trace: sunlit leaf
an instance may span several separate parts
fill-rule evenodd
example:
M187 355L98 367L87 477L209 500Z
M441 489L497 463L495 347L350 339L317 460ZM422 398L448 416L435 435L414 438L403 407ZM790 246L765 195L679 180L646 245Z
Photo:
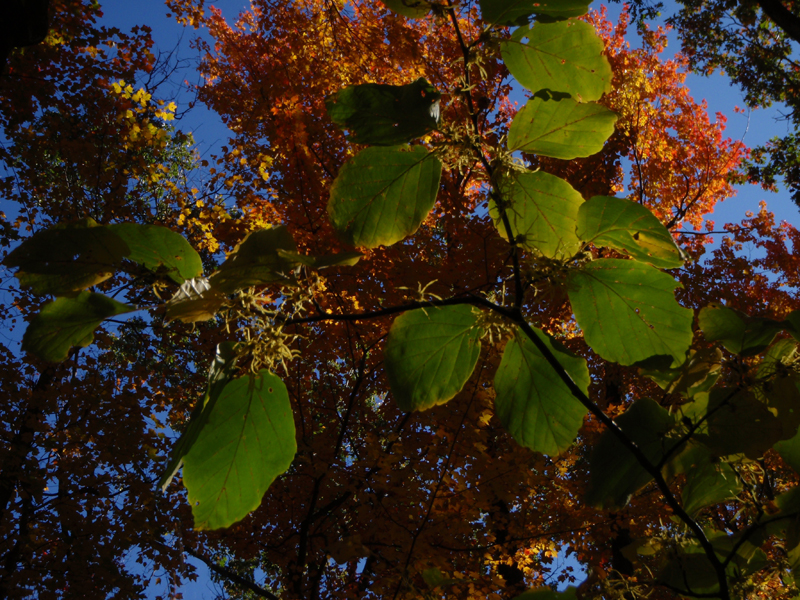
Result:
M328 212L334 226L344 239L353 245L373 248L383 245L391 245L414 233L433 207L437 194L443 164L423 146L385 148L374 147L365 149L345 164L331 187Z
M499 25L520 25L526 23L532 15L542 15L557 19L563 19L580 16L586 13L591 0L479 0L483 19L488 23Z
M411 18L421 18L427 15L430 11L430 4L423 0L381 0L385 6L391 10L401 15Z
M611 89L612 72L608 61L603 54L604 46L592 25L582 21L572 19L553 23L538 23L516 29L510 39L500 43L503 59L510 72L521 85L532 91L544 89L568 93L575 99L582 102L597 100Z
M531 251L549 258L569 258L579 249L580 241L575 233L578 211L583 201L581 195L566 181L542 171L517 174L503 180L500 186L500 192L511 227L512 234L520 245ZM496 201L492 199L489 204L489 212L500 234L507 239L505 226L501 219Z
M30 323L23 337L22 349L44 360L51 362L59 362L67 358L70 349L74 346L85 347L92 343L94 331L104 319L136 310L136 307L127 305L101 294L84 291L73 297L61 297L44 305Z
M229 526L243 518L258 507L264 494L274 479L289 468L296 452L295 430L293 414L286 387L278 377L263 369L256 375L250 374L228 382L218 394L214 403L209 402L204 409L208 414L194 442L183 457L183 480L187 490L196 529L216 529Z
M508 342L494 380L496 412L503 425L518 443L537 452L553 456L561 453L571 446L582 424L587 410L573 395L531 340L518 329L514 338ZM538 330L533 330L538 338L544 342L581 390L586 394L589 384L589 372L584 359L574 355L559 343Z
M628 200L613 197L595 196L581 206L578 215L577 235L584 241L593 243L597 246L604 246L626 251L634 258L661 268L681 267L684 263L683 254L664 225L644 206Z
M158 485L164 491L183 464L183 458L196 441L200 433L207 423L221 392L231 380L236 362L235 344L231 342L223 342L217 346L216 355L209 369L208 384L204 395L197 403L193 411L187 428L174 447L168 464Z
M180 285L185 281L202 275L203 267L200 256L191 246L183 236L165 227L152 225L141 225L133 223L126 223L109 226L109 230L117 235L126 243L130 250L127 258L156 273L165 275Z
M652 476L647 472L633 455L611 431L605 431L593 450L590 463L590 484L586 496L586 502L593 506L611 509L624 506L629 500L630 496L652 480ZM674 419L666 410L650 399L644 398L637 401L615 421L625 434L633 441L652 464L657 464L676 442L666 436L675 424Z
M325 103L331 119L340 126L351 131L350 141L354 143L387 146L392 146L407 143L435 129L439 120L439 105L441 94L430 84L423 77L412 83L401 86L381 84L366 84L348 87L331 96ZM395 0L394 3L402 5L402 0Z
M482 331L476 325L478 316L469 305L460 305L449 307L420 309L406 312L394 321L384 351L386 372L393 395L400 408L405 411L419 411L444 403L451 399L463 388L473 371L480 353L480 338Z
M682 364L693 337L692 328L693 314L691 310L681 307L674 298L673 290L681 285L667 274L637 261L613 259L599 259L569 273L568 292L574 313L589 346L603 358L625 365L630 365L655 356L667 356L672 358L673 367Z
M526 152L555 158L570 159L589 156L600 151L604 143L612 135L617 115L598 103L579 103L570 98L556 99L537 96L528 101L524 107L516 114L510 128L508 136L508 146L511 151L520 150Z
M131 252L128 245L115 233L108 228L98 225L93 219L85 219L78 222L41 231L25 241L5 258L4 265L19 268L16 275L23 287L30 287L34 293L60 295L78 291L99 283L111 277L123 258Z

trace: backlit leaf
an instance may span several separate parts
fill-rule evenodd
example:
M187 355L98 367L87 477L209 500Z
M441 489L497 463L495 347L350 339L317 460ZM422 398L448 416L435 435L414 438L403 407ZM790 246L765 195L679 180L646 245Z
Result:
M160 274L164 274L175 282L181 284L185 281L202 275L203 267L200 256L191 246L183 236L165 227L153 225L141 225L133 223L126 223L109 226L108 229L120 237L126 243L130 250L127 258L140 264L150 270Z
M423 0L381 0L389 9L401 15L411 18L421 18L427 15L430 11L430 5Z
M483 332L476 325L478 316L469 305L460 305L449 307L420 309L406 312L394 321L384 350L386 372L394 398L403 411L424 410L446 402L454 397L463 387L474 370L480 351L480 337Z
M365 149L345 164L331 187L328 213L335 228L346 241L356 246L374 248L383 245L391 245L414 233L433 207L437 194L443 164L423 146L385 148L375 147Z
M600 151L604 143L612 135L617 115L598 103L580 103L570 98L556 99L537 96L528 101L524 107L516 114L510 128L508 136L508 146L511 151L520 150L526 152L555 158L570 159L589 156Z
M542 171L517 174L502 181L499 187L514 238L526 249L549 258L569 258L580 248L580 241L575 233L578 211L583 202L581 195L566 181ZM506 239L506 229L500 217L496 202L492 199L489 204L489 211L500 234Z
M538 23L516 29L510 39L501 43L503 60L511 73L521 85L533 91L544 89L571 94L573 98L582 102L597 100L611 89L611 69L608 61L603 54L604 46L592 25L582 21L571 20L551 23Z
M179 320L186 323L211 320L228 297L217 289L212 287L207 279L203 277L198 277L185 282L166 304L165 321Z
M128 245L115 233L108 228L98 225L93 219L85 219L78 222L41 231L28 239L6 257L4 265L19 268L16 275L23 287L30 287L34 293L60 295L82 290L110 278L123 259L130 251Z
M577 234L582 240L593 243L597 246L604 246L626 251L634 258L661 268L681 267L684 263L683 254L666 228L647 208L635 202L613 197L595 196L581 206L578 216Z
M681 365L692 340L693 311L679 306L672 291L681 285L667 274L637 261L613 259L599 259L569 273L568 292L574 313L589 346L603 358L625 365L630 365L655 356L671 356L673 366Z
M508 342L494 380L496 412L503 425L518 443L537 452L553 456L565 451L574 442L587 410L573 395L531 340L518 329L514 338ZM589 385L589 373L585 360L572 354L560 344L539 330L534 330L535 334L545 343L576 384L586 393Z
M295 430L293 414L286 387L278 377L263 369L257 375L250 374L228 382L221 391L215 401L204 408L208 415L194 442L183 457L183 480L187 489L196 529L216 529L230 526L258 507L264 494L274 479L289 468L296 452Z
M44 360L51 362L59 362L67 358L70 349L74 346L85 347L92 343L94 331L104 319L136 310L136 307L123 304L102 294L83 291L72 297L61 297L44 305L30 323L23 337L22 349Z

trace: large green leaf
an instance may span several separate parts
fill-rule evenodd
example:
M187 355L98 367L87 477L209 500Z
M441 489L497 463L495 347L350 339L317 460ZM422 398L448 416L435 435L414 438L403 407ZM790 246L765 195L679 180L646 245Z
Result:
M430 4L423 0L381 0L385 6L391 10L401 15L411 18L421 18L427 15L430 11Z
M520 150L526 152L555 158L570 159L589 156L600 151L604 143L611 135L617 118L616 114L596 102L580 103L570 98L557 99L534 96L516 115L509 130L508 141L509 150L514 151Z
M615 508L624 506L629 500L630 496L652 480L652 476L643 468L631 452L619 440L611 431L605 431L593 450L590 463L590 477L589 488L586 495L586 503L601 508ZM666 410L650 399L644 398L637 401L615 421L629 439L635 443L651 464L656 465L675 443L666 435L675 425L674 419Z
M365 149L345 164L331 187L328 210L332 223L346 241L356 246L374 247L393 244L414 233L433 207L437 194L443 164L423 146L386 148L375 147Z
M587 410L573 395L531 340L518 329L514 338L508 342L494 380L496 412L503 425L520 445L550 456L560 454L572 445L583 422ZM581 390L586 394L589 384L589 372L584 359L574 355L559 343L535 328L534 333L550 350Z
M736 496L740 493L742 486L734 470L726 462L717 464L707 464L699 468L687 472L687 479L681 495L683 506L687 513L693 517L702 509L708 506L714 505Z
M203 271L202 261L199 255L183 236L165 227L153 225L141 225L133 223L126 223L109 226L108 230L116 234L126 243L131 252L126 257L157 273L165 275L178 284L201 275Z
M488 23L499 25L518 25L526 23L532 15L543 15L555 19L563 19L585 15L592 0L479 0L483 19Z
M639 261L612 259L599 259L570 272L568 279L568 294L578 323L584 331L586 341L592 349L605 359L625 365L630 365L655 356L671 357L673 366L681 365L692 340L692 311L680 306L674 298L673 290L681 285L669 275Z
M710 393L697 395L693 403L682 407L683 413L695 423L702 423L695 433L695 439L705 445L717 456L741 454L756 460L781 440L788 440L794 437L800 425L800 395L794 378L788 377L774 382L764 401L760 400L750 391L733 389L713 388Z
M350 141L355 143L388 146L404 144L422 136L436 128L439 118L439 103L441 94L422 77L413 83L402 86L379 84L366 84L348 87L331 96L325 103L331 119L340 126L351 131Z
M128 246L116 233L90 219L85 219L78 222L42 231L28 239L5 258L4 265L20 269L16 275L22 286L31 288L34 293L60 295L81 290L101 282L111 277L123 258L131 252Z
M722 352L717 348L706 348L695 351L690 350L686 361L676 369L650 370L643 369L640 373L652 379L669 394L679 394L690 398L697 393L706 391L713 386L720 374L722 359Z
M223 342L217 346L216 355L209 369L207 390L204 395L194 408L187 428L174 447L168 464L158 485L164 491L183 464L183 458L195 443L200 433L207 423L221 392L231 380L237 359L234 342Z
M526 249L549 258L568 258L575 254L580 246L580 241L575 233L578 211L584 199L567 181L542 171L518 174L503 180L500 186L500 193L511 226L512 236ZM500 217L496 202L493 198L489 204L489 211L500 234L507 239L505 227Z
M786 327L786 323L764 318L752 317L740 312L717 303L711 303L700 311L698 322L700 328L708 341L720 341L728 351L745 356L750 356L760 353L768 347L776 335Z
M604 46L592 25L582 21L571 20L551 23L538 23L516 29L510 39L501 43L503 60L511 73L521 85L532 91L546 89L570 94L574 99L584 102L597 100L605 93L610 92L612 74L609 62L603 54Z
M136 308L119 302L101 294L83 291L72 297L61 297L44 305L40 311L31 321L23 337L22 349L46 361L59 362L67 358L70 348L74 346L85 347L92 343L94 331L104 319L136 310Z
M258 507L264 494L274 479L289 468L296 452L294 417L286 388L280 378L263 369L256 375L251 374L228 382L213 403L209 403L204 409L208 415L194 442L183 457L183 478L197 529L216 529L230 526Z
M298 263L281 255L280 251L295 253L297 249L291 235L285 226L279 226L249 233L236 247L226 260L209 279L211 288L226 295L248 287L274 282L293 283L292 271Z
M661 268L681 267L684 263L683 254L664 225L645 207L635 202L613 197L595 196L581 206L578 215L577 235L584 241L593 243L598 246L604 246L626 251L634 258Z
M363 256L361 252L348 252L318 256L306 255L302 255L294 252L278 249L277 254L292 264L303 265L316 269L320 269L335 266L352 266L358 263Z
M464 386L474 370L480 351L481 328L476 326L478 316L470 306L459 305L450 307L420 309L406 312L395 320L390 331L384 351L386 372L393 395L401 409L405 411L423 410L445 403L456 395Z

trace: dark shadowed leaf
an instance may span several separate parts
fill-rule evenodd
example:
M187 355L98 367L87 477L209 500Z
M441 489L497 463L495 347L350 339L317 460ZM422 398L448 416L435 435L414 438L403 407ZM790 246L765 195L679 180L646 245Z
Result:
M439 118L439 103L441 94L422 77L415 82L402 86L379 84L366 84L348 87L336 93L325 102L330 118L341 127L351 131L350 141L361 144L392 146L406 143L422 136L436 128Z
M728 351L745 356L751 356L759 353L766 349L772 341L777 333L784 329L785 323L764 318L750 317L745 314L717 303L711 303L700 311L698 322L700 328L708 341L720 341Z
M16 275L23 287L30 287L34 293L60 295L78 291L99 283L111 277L121 262L130 252L128 245L115 233L91 219L85 219L75 223L42 231L28 239L5 258L4 265L19 268Z

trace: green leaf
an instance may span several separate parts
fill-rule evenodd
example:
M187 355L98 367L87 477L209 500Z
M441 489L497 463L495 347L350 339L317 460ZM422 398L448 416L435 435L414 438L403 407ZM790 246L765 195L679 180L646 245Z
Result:
M673 290L681 285L669 275L637 261L613 259L598 259L568 274L568 293L577 322L584 331L586 341L592 349L605 359L624 365L631 365L654 356L663 355L671 357L673 366L682 364L692 340L693 311L680 306L674 298Z
M605 431L601 436L592 453L590 464L590 482L585 501L594 507L611 509L624 506L629 500L630 496L652 480L651 476L639 463L634 456L617 438L611 431ZM637 401L615 421L629 439L634 442L653 465L657 464L675 442L667 437L667 433L672 429L675 423L673 418L666 410L650 399L644 398Z
M23 337L22 349L46 361L59 362L67 358L70 349L74 346L85 347L92 343L94 331L104 319L136 310L136 308L119 302L102 294L83 291L72 297L61 297L44 305L40 311L31 321Z
M683 406L684 413L695 422L706 419L694 435L695 439L705 445L717 456L742 454L752 459L758 459L778 441L791 439L796 434L800 420L800 393L793 378L786 378L785 382L776 386L768 395L768 402L761 402L752 392L734 389L716 388L709 393L696 396L693 404Z
M600 151L604 143L613 133L617 115L601 105L593 102L587 103L579 103L570 98L558 100L536 96L528 101L513 119L508 136L508 146L511 151L521 151L555 158L570 159L589 156Z
M159 274L164 274L175 282L181 285L185 281L202 275L203 267L200 256L191 246L183 236L165 227L153 225L142 225L131 223L111 225L107 229L117 235L126 243L130 250L127 258Z
M194 442L183 457L183 478L192 510L196 529L204 530L227 527L243 518L258 507L264 494L275 478L288 469L296 452L295 425L287 390L280 378L263 369L256 375L251 374L228 382L213 403L209 403L203 410L209 412Z
M423 410L445 403L454 397L464 386L474 370L480 352L482 329L476 326L478 315L467 304L449 307L420 309L406 312L395 320L389 334L384 351L386 374L394 397L402 411L414 411Z
M635 202L613 197L595 196L581 206L578 216L577 235L583 240L598 245L626 251L634 258L661 268L681 267L684 263L683 254L664 225L645 207Z
M42 231L28 239L6 257L4 261L5 266L19 269L16 275L22 286L31 288L34 293L42 295L51 294L56 295L69 294L97 284L111 277L123 258L131 252L128 246L117 234L88 218L78 222Z
M537 452L552 456L562 453L572 445L582 424L587 410L573 395L531 340L518 329L514 338L508 342L494 380L496 412L503 425L519 444ZM586 394L590 382L588 368L585 360L572 354L561 344L535 328L534 333L550 350L581 390Z
M687 361L677 368L658 371L641 369L640 373L652 379L669 394L679 394L689 398L695 394L709 389L717 379L721 370L722 354L718 347L696 350L690 349Z
M430 4L422 0L381 0L385 6L394 12L409 18L421 18L426 16L430 11Z
M211 288L223 294L229 294L245 288L274 282L293 283L292 271L297 263L280 255L280 250L295 254L297 249L291 235L285 225L251 232L241 241L209 280Z
M580 241L575 233L578 211L583 202L581 195L566 181L542 171L518 174L503 180L500 185L500 194L505 205L512 232L517 241L526 249L549 258L569 258L577 252L580 246ZM489 203L489 213L502 237L507 239L505 227L501 219L496 202L492 199Z
M545 89L567 93L580 102L598 100L603 94L611 91L612 72L609 62L603 54L605 46L592 25L582 21L570 20L551 23L538 23L516 29L510 39L500 43L503 60L511 73L521 85L532 91Z
M563 19L585 15L592 0L480 0L480 5L484 21L497 25L519 25L527 23L531 15L542 15L556 19Z
M703 508L720 503L728 499L736 497L742 490L741 484L736 474L730 465L725 463L707 464L698 469L687 471L687 479L681 496L684 509L689 515L694 517Z
M721 341L724 347L730 352L744 356L750 356L760 353L768 347L777 333L784 329L784 323L764 318L750 317L745 314L717 303L711 303L700 311L698 322L700 328L708 341Z
M186 323L211 320L217 313L228 297L217 289L212 287L206 278L199 277L185 282L166 304L165 323L176 319Z
M758 378L764 380L769 379L787 372L788 363L793 362L797 349L797 345L794 339L784 339L778 341L774 344L764 353L764 357L758 367L757 374Z
M336 93L326 100L326 108L331 119L339 126L350 130L352 143L391 146L407 143L435 129L438 123L441 94L430 84L423 77L412 83L401 86L378 84L366 84L348 87ZM403 0L396 0L400 5Z
M375 147L365 149L345 164L331 187L328 212L334 226L346 241L356 246L375 248L381 245L391 245L414 233L433 207L439 187L442 165L438 158L422 146L382 148Z
M232 379L237 359L234 342L223 342L217 346L216 355L209 369L208 378L208 385L204 395L194 408L187 428L174 447L168 464L158 485L164 492L183 463L183 458L195 443L200 433L207 423L221 392Z

